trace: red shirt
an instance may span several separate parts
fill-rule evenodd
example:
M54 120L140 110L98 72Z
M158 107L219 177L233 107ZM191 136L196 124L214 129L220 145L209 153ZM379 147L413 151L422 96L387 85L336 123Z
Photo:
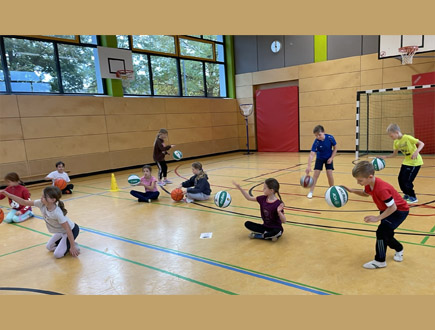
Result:
M366 185L364 191L368 194L372 196L373 200L377 206L380 211L384 211L389 207L385 204L391 202L394 198L394 202L397 206L397 210L402 211L409 211L409 207L407 203L399 194L392 185L386 182L379 178L375 178L374 186L372 191L370 185Z
M5 191L9 192L9 193L19 197L26 200L30 200L30 193L27 188L21 185L16 185L18 186L10 186L6 187ZM21 205L14 201L9 198L9 203L11 207L13 209L21 211L23 214L28 211L31 210L31 206L27 206ZM0 200L6 197L4 196L6 195L0 194L0 195Z

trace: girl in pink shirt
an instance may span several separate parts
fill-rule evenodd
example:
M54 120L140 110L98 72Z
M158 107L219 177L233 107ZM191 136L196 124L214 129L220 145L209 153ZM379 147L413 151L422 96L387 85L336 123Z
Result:
M160 194L158 190L156 185L157 183L157 179L151 175L152 169L150 165L144 165L142 169L144 175L141 180L138 186L145 186L145 192L141 192L134 190L130 190L130 194L135 197L138 198L138 202L151 202L151 200L156 200Z

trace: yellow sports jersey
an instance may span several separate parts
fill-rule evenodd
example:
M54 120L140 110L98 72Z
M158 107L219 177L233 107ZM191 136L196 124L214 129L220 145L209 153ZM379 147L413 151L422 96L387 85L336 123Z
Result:
M403 165L414 166L419 166L423 164L423 161L421 156L419 153L416 159L412 159L411 157L413 153L417 150L417 146L415 145L420 141L414 137L413 136L404 134L401 138L394 141L393 148L400 151L405 155L405 159L402 163Z

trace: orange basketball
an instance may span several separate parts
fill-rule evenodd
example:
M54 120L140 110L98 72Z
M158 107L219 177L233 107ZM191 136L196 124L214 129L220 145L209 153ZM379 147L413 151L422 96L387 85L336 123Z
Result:
M179 188L177 188L171 191L171 198L175 201L181 201L183 199L184 195L183 191Z
M56 178L54 185L60 189L61 190L65 189L67 185L66 181L64 179L60 178L58 178L57 180Z
M4 218L4 213L2 209L0 207L0 224L3 222Z

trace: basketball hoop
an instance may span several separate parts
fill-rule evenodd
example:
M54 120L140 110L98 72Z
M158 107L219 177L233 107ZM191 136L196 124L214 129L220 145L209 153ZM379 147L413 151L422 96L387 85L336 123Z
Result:
M246 142L247 152L248 153L244 153L248 155L252 154L249 149L249 135L248 120L248 116L250 116L252 114L253 110L253 104L240 104L239 106L240 112L245 118L246 130L247 144Z
M241 104L240 106L239 104L240 111L242 115L246 117L252 114L253 108L253 104Z
M132 70L118 70L116 73L117 78L119 78L122 80L122 84L124 88L128 88L130 85L131 80L133 80L134 75L134 71Z
M419 48L418 46L406 46L398 49L399 53L401 54L402 60L402 65L411 64L414 56L416 52Z

